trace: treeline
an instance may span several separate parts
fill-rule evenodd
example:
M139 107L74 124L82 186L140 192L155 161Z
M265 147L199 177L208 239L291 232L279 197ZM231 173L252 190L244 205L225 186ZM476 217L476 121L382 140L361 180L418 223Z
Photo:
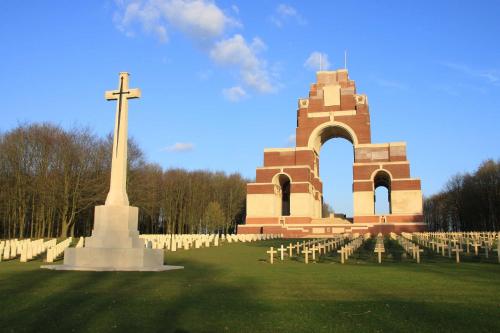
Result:
M109 187L112 140L111 136L104 138L98 137L88 129L67 130L51 124L25 124L0 135L0 238L49 237L90 235L93 226L94 206L104 204ZM220 231L225 232L233 231L235 225L243 222L245 213L246 180L238 174L227 175L223 172L195 171L191 172L180 169L163 170L159 165L146 162L142 151L133 140L129 140L129 152L128 192L130 204L139 207L139 228L142 233L191 233Z
M444 191L425 199L424 204L424 214L429 230L436 231L500 231L500 161L488 160L481 164L477 170L472 174L466 173L453 176L446 185Z

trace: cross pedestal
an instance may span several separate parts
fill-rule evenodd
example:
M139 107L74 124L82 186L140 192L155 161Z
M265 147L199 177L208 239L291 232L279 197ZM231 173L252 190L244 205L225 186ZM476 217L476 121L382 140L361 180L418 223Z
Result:
M183 268L182 266L164 266L164 251L160 249L145 248L144 241L139 238L138 225L138 208L130 206L126 190L127 169L128 113L128 99L139 98L141 93L139 89L129 89L128 83L129 79L129 73L123 72L119 74L119 90L105 92L106 99L117 101L112 159L110 189L104 206L95 206L94 226L91 237L87 238L83 248L66 248L64 255L64 265L41 266L45 268L59 270L117 271L162 271Z

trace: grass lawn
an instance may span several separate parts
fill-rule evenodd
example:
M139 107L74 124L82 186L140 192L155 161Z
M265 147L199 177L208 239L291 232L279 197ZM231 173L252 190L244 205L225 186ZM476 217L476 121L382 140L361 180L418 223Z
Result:
M184 270L155 273L145 272L64 272L38 269L42 261L34 261L24 264L14 261L0 262L0 332L90 332L312 332L500 332L500 265L495 262L496 258L484 259L465 258L459 266L451 259L425 253L420 265L404 257L402 250L395 242L386 240L388 258L379 266L373 251L373 241L369 242L352 257L347 264L341 265L337 254L323 258L317 263L305 265L302 260L288 260L271 265L265 261L267 247L282 244L279 240L254 243L226 244L220 248L197 249L167 253L166 259L169 264L186 266Z

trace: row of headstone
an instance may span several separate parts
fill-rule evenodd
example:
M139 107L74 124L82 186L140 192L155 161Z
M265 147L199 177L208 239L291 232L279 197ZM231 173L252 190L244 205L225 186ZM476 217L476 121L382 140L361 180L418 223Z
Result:
M196 249L205 247L218 246L225 242L229 243L238 242L252 242L271 239L279 238L283 235L275 234L197 234L144 234L139 237L145 240L145 246L149 248L158 249L164 249L168 251L176 251L179 249L189 250L194 248Z
M346 235L337 235L332 238L324 239L303 240L302 242L297 241L295 244L291 243L287 246L282 245L275 250L273 246L265 253L269 254L269 261L272 265L274 262L275 254L279 253L278 258L282 261L288 258L299 257L301 254L304 255L304 263L309 264L309 256L314 261L322 255L331 252L336 249L341 245L343 245L348 236Z
M367 240L371 238L371 234L369 233L363 234L365 235L354 234L354 236L346 245L341 247L337 252L340 254L341 262L343 265L355 251L360 248L363 243Z
M64 250L70 246L72 241L72 237L69 237L63 241L59 243L54 244L47 249L47 253L46 260L47 263L51 263L64 253Z
M0 261L14 259L19 256L20 262L26 262L33 259L38 256L45 252L53 244L55 245L56 240L54 239L48 241L44 241L44 239L36 239L38 240L25 239L21 240L15 239L0 241Z
M378 263L381 264L382 262L382 253L385 253L384 240L383 234L379 233L376 238L376 241L374 249L374 253L377 253L378 257Z
M399 244L405 251L408 254L414 259L415 259L417 263L420 263L420 258L421 258L420 254L425 250L421 249L419 245L414 243L412 240L407 238L407 234L403 235L399 235L395 233L391 232L390 236L392 240L396 240Z
M443 256L453 257L453 251L455 254L455 260L460 263L460 253L463 252L468 255L480 256L481 251L486 259L488 259L490 251L497 252L498 263L500 263L500 233L486 232L421 232L411 234L407 233L403 233L403 237L414 240L419 244L428 248L434 252L441 254Z

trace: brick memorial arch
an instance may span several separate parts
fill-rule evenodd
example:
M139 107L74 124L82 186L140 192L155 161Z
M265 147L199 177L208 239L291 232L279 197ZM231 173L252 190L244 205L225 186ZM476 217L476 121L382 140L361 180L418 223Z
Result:
M247 214L246 223L238 228L238 233L282 233L286 237L322 237L341 232L395 232L425 230L423 221L421 184L419 179L410 177L410 166L406 156L406 142L396 142L377 144L371 143L370 117L367 97L356 93L355 82L349 79L347 70L317 72L317 82L311 85L308 98L298 100L296 143L295 148L273 148L264 150L264 166L256 169L256 182L247 184ZM354 152L353 171L353 219L347 219L337 216L322 217L323 188L319 170L321 146L331 138L344 138L352 143ZM375 215L375 189L381 185L388 189L390 214Z

